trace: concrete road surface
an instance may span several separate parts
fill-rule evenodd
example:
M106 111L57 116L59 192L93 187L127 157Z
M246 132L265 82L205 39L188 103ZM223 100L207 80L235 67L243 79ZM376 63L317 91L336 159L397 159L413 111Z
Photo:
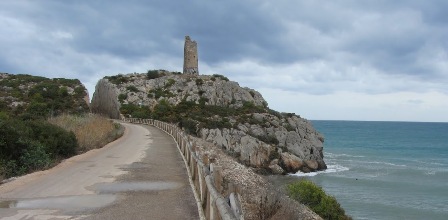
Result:
M52 169L27 175L0 186L0 219L171 219L199 219L197 206L189 183L185 165L173 139L162 131L154 127L128 124L122 124L127 128L123 137L101 149L94 150L67 160Z

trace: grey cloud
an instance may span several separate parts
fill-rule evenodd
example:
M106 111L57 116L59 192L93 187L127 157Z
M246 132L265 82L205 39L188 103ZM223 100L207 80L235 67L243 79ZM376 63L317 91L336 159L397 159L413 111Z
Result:
M164 56L171 60L181 60L183 36L187 34L199 42L200 61L213 70L229 64L250 61L269 67L268 72L297 64L307 67L301 70L309 73L289 71L291 77L309 76L300 87L312 91L331 93L338 90L337 86L325 86L330 82L348 85L345 89L357 89L357 85L366 87L363 91L374 92L379 90L362 84L363 74L346 74L350 68L369 67L359 69L385 75L401 75L413 77L424 82L439 83L448 82L446 68L429 58L434 52L446 52L448 47L447 16L443 15L448 9L448 2L440 0L433 1L403 0L394 1L378 0L358 1L354 0L344 1L236 1L164 1L160 0L150 1L137 0L123 1L98 0L94 1L26 1L0 2L0 14L16 19L36 29L29 32L33 35L10 40L0 37L1 58L0 71L16 72L21 71L42 71L38 65L28 61L40 56L43 63L45 59L56 66L55 70L62 71L64 66L71 71L80 73L86 79L94 72L109 70L108 66L143 66L148 59L148 66L161 66L160 62L151 64L148 58ZM243 71L220 72L232 76L243 74L253 77L259 74L249 67ZM51 32L69 32L73 37L69 39L51 39ZM286 85L289 90L297 90L296 85ZM326 66L319 69L314 62L320 62ZM14 31L2 29L0 33L10 34ZM439 63L447 59L441 54ZM332 70L337 77L327 75ZM382 85L382 91L387 90L387 85ZM25 27L12 26L18 30ZM264 82L253 81L254 85ZM19 64L30 62L29 66ZM96 57L108 57L103 60ZM388 89L397 89L394 85Z

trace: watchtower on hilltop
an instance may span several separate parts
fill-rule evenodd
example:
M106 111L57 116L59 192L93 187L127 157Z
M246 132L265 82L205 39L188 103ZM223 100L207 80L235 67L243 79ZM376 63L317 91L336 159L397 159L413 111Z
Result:
M185 36L184 55L184 59L183 72L184 74L199 75L198 66L198 58L197 45L196 41L192 41L189 36Z

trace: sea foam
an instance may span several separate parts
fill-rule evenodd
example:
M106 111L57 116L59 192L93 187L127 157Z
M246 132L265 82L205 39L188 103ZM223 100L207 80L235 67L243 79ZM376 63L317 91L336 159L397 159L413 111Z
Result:
M300 171L294 174L290 174L290 175L297 176L315 176L319 174L332 173L347 171L350 169L344 166L335 164L336 165L328 165L326 170L314 172L308 173L304 173Z

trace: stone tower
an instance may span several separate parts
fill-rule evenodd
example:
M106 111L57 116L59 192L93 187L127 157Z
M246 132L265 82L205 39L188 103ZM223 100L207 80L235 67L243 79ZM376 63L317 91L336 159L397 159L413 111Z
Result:
M189 36L185 36L184 55L184 59L183 72L184 74L199 75L198 66L198 58L197 45L196 41L192 41Z

